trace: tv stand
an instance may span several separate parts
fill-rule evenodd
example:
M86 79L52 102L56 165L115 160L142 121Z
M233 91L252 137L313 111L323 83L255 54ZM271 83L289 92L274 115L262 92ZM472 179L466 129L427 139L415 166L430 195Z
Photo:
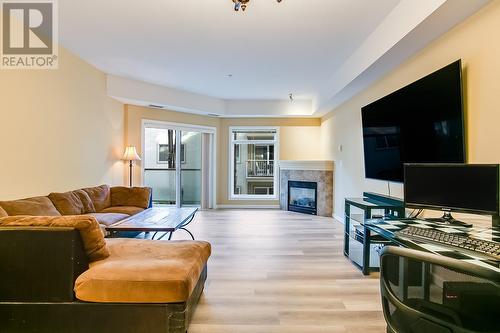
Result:
M445 211L442 217L438 218L426 218L425 220L433 222L441 223L459 226L468 227L473 227L473 225L469 223L467 223L457 220L452 216L451 212Z

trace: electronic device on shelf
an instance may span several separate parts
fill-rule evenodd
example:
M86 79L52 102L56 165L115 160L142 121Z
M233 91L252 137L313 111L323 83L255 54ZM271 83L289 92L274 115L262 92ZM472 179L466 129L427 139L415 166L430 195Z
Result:
M499 186L500 180L498 164L405 164L404 200L406 208L442 210L445 214L440 218L428 220L450 224L466 226L472 225L454 219L450 212L460 212L493 216L493 225L498 225L499 207Z
M395 233L397 236L424 241L457 248L461 251L473 252L476 256L479 253L488 258L500 261L500 243L485 240L477 239L461 235L457 235L452 233L447 233L439 230L423 228L412 226L406 228Z
M461 61L459 60L362 108L363 144L364 152L365 174L367 178L399 182L403 182L403 163L462 163L466 162L464 117L462 95Z

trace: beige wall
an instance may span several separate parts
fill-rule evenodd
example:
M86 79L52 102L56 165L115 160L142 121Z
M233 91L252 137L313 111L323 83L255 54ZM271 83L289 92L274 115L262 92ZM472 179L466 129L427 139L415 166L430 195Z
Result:
M69 52L60 48L59 70L0 70L0 138L2 157L0 164L0 200L47 194L52 191L64 191L80 187L95 185L102 183L123 184L123 162L119 160L123 151L123 105L106 96L105 75Z
M499 129L500 119L500 45L499 41L500 25L500 1L494 1L479 12L431 44L418 54L410 59L384 78L344 104L323 118L321 128L322 128L321 149L324 157L336 161L335 180L335 214L342 217L344 197L360 196L362 192L368 190L388 194L387 182L365 180L364 173L360 108L456 60L461 58L464 66L464 89L468 136L467 147L469 162L486 163L500 163L500 133ZM392 195L402 196L402 184L391 184ZM344 146L341 153L338 149L340 145Z
M136 146L140 152L141 146L141 128L143 119L215 127L217 131L217 203L221 205L278 205L279 201L228 201L228 175L229 127L234 126L280 126L280 159L313 159L320 159L320 149L319 145L320 135L320 119L286 118L217 118L170 111L127 105L125 109L125 134L127 144ZM142 182L142 177L139 164L134 171L134 178L138 184ZM125 173L125 179L129 175Z

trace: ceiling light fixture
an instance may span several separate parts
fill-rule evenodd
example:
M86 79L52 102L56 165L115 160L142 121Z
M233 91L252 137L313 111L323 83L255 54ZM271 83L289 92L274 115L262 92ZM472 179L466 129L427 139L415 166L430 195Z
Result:
M243 11L245 11L247 7L247 4L251 1L249 0L232 0L234 4L234 9L235 11L239 11L241 7L242 12ZM281 0L277 0L278 3L280 3L283 1Z
M290 93L289 96L290 101L292 101L293 103L294 99L293 93Z

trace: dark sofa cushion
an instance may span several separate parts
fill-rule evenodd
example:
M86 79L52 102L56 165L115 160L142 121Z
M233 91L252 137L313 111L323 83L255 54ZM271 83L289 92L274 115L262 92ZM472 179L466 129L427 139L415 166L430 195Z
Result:
M112 206L101 211L101 213L115 213L131 215L135 215L145 210L144 209L144 208L132 206L118 206L114 207Z
M68 227L77 229L81 236L85 251L88 257L89 261L95 261L105 259L110 255L102 232L98 223L94 217L87 215L81 215L79 216L60 216L56 217L46 216L15 216L5 217L0 219L0 227Z
M111 196L110 187L107 185L101 185L101 186L89 188L82 189L88 194L90 198L93 203L96 212L100 212L102 210L111 206Z
M62 215L78 215L91 213L95 213L95 208L89 196L85 191L81 190L77 190L69 192L61 193L53 193L49 194L49 198L57 209Z
M130 188L126 187L111 187L111 207L124 206L131 206L143 208L145 209L149 207L150 200L151 194L151 188L145 187L134 187Z
M29 198L11 201L0 201L0 207L2 207L9 216L17 216L21 215L34 216L59 216L61 215L48 197L32 197L34 198Z

